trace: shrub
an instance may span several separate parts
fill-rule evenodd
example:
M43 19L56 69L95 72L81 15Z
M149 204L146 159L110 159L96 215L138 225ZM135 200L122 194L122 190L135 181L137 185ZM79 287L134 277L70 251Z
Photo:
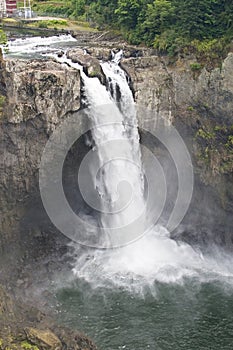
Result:
M42 21L38 23L38 27L41 28L48 28L47 23L46 23Z
M190 65L191 70L194 71L199 71L202 67L200 63L196 62L192 63Z

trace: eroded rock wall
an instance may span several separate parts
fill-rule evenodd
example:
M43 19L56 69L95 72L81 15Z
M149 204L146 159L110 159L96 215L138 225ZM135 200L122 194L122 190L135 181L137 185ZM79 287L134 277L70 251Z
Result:
M51 225L43 210L39 192L38 171L43 149L51 133L58 124L71 113L78 110L80 106L80 76L78 71L50 60L42 61L7 60L1 62L0 81L1 94L5 96L5 100L0 120L0 205L1 211L0 234L0 244L1 254L17 262L17 251L19 257L23 258L24 254L44 253L49 244L49 240L55 237L48 237Z

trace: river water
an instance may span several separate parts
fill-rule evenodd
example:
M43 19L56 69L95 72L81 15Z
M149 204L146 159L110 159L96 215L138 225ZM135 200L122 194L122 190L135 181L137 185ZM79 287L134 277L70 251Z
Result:
M233 258L214 246L208 254L202 254L199 250L184 243L172 240L164 226L153 227L148 234L131 244L113 249L105 249L81 248L78 244L72 243L72 270L70 275L57 279L52 290L56 297L55 307L59 321L73 328L81 330L90 336L101 350L142 350L146 349L161 350L207 350L231 350L233 346ZM81 71L84 87L84 96L89 107L89 116L93 126L98 132L92 132L92 141L97 149L99 167L102 168L109 156L115 158L117 154L110 152L110 147L100 147L103 138L106 143L114 139L113 134L125 141L121 149L130 161L126 164L118 159L112 165L108 163L107 168L100 175L97 182L98 191L105 200L100 209L106 213L106 204L111 209L117 194L113 183L120 180L132 181L135 190L133 199L125 214L100 215L101 227L128 225L124 220L133 219L132 214L143 208L142 169L136 118L131 92L127 84L127 78L115 59L113 62L103 63L102 67L110 86L107 90L96 78L87 78ZM61 37L19 39L8 44L7 55L28 58L55 55L61 49L79 44L70 36ZM117 123L121 124L113 130L112 126L105 129L98 130L99 121L94 113L99 103L110 105L112 109L117 108ZM108 242L114 246L116 242L108 235ZM126 122L129 118L133 122L129 128ZM60 61L69 63L65 55ZM122 97L119 103L119 90ZM81 69L76 65L69 62L74 67ZM125 174L130 174L129 179Z
M186 280L181 284L167 284L157 283L153 294L148 291L143 297L120 289L92 289L88 284L78 280L72 286L61 289L58 294L60 317L63 322L72 327L80 329L90 336L97 344L100 349L109 350L125 349L132 350L156 349L160 350L195 350L199 349L224 350L231 350L233 342L233 301L232 292L220 281L201 283L197 280Z

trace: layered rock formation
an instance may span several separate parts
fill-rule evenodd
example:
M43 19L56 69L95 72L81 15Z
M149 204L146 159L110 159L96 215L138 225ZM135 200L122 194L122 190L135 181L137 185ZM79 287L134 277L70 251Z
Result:
M195 182L193 200L188 214L183 222L183 226L177 234L182 234L183 238L190 241L222 244L231 250L233 237L232 226L232 220L233 208L232 204L233 182L233 96L233 81L231 73L233 69L233 53L229 53L227 57L219 68L209 71L196 62L194 57L187 57L170 64L168 58L155 56L125 59L122 63L123 67L131 77L136 100L140 107L155 111L151 116L155 121L162 117L168 122L175 125L186 142L192 155L195 174ZM139 113L140 125L146 128L147 122L143 114Z
M0 129L0 147L1 153L0 168L0 280L6 285L19 297L20 290L25 295L29 289L28 306L24 305L9 294L0 286L0 349L29 349L34 350L51 349L96 349L95 345L85 336L57 326L53 321L38 310L30 306L32 302L33 284L38 290L41 281L50 279L48 263L52 266L50 271L58 272L61 267L59 261L65 252L64 247L66 242L63 236L57 232L46 215L40 197L39 189L38 172L42 153L45 145L54 128L72 113L80 109L80 76L78 71L50 60L46 61L35 61L7 60L1 61L0 80L1 106ZM39 277L40 273L37 269L37 263L41 266L43 276Z
M50 237L53 242L56 236L48 235L50 224L45 214L40 200L38 178L38 170L43 149L51 133L59 122L71 113L79 109L80 105L80 77L78 71L50 60L46 61L28 61L8 60L1 63L0 80L1 93L5 98L0 123L0 147L1 151L0 170L0 206L1 210L0 237L0 243L1 257L10 261L14 265L27 255L41 254L52 247L48 244ZM47 244L43 243L47 236Z

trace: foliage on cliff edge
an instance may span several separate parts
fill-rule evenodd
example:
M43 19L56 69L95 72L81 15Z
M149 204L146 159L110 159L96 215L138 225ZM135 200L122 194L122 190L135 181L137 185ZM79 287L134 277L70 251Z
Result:
M91 25L96 26L100 29L109 28L120 31L129 42L133 44L145 44L149 46L154 47L173 56L179 51L188 46L195 50L200 51L212 49L217 54L222 53L233 37L233 2L230 0L135 0L99 0L95 1L89 0L57 0L57 2L53 0L37 0L34 5L37 11L42 6L45 12L65 16L82 20L87 20Z

